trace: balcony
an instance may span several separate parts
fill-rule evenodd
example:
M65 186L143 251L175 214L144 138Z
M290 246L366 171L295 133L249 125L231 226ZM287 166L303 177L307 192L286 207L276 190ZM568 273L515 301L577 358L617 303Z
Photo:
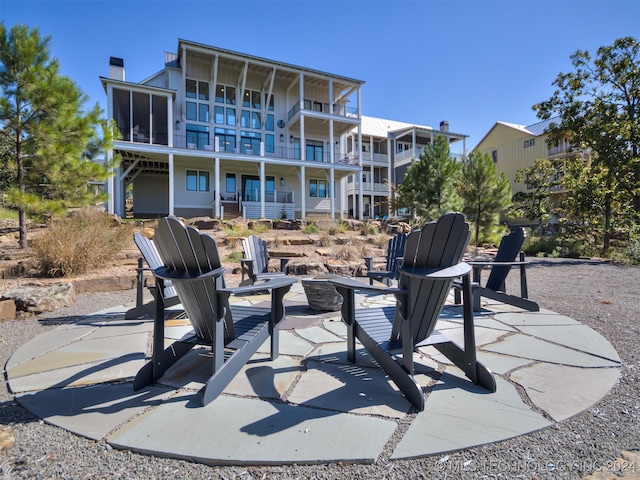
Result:
M341 104L333 104L333 112L331 112L328 103L322 103L314 102L314 105L306 105L302 110L309 112L316 112L335 115L348 118L358 118L358 109L355 107L351 107ZM287 121L291 120L301 109L299 103L296 103L289 111L287 115Z
M567 143L557 145L553 147L548 149L548 155L551 156L558 155L571 152L573 148L572 144Z
M386 183L382 183L362 182L363 190L363 195L379 195L384 196L388 195L389 187ZM355 194L359 193L359 188L360 182L348 182L347 189L347 194Z

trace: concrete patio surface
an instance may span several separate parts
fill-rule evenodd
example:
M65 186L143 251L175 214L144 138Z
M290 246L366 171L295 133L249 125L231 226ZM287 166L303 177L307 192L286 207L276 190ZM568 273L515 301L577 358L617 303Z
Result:
M192 460L207 464L305 464L339 462L375 462L385 450L392 459L408 459L455 451L531 433L578 414L605 396L618 379L621 366L619 355L604 337L574 320L550 311L528 312L484 298L482 312L475 312L475 327L479 359L495 373L498 387L492 394L470 383L465 376L432 346L416 352L417 379L427 395L425 411L417 412L361 348L355 366L346 361L346 331L338 312L311 312L299 281L286 296L287 317L281 326L279 359L269 361L267 342L216 400L202 408L197 394L210 372L211 358L206 348L196 348L172 367L156 386L133 392L132 379L149 357L153 319L125 320L126 305L100 311L35 338L18 349L6 365L7 384L18 402L42 420L88 438L135 452ZM462 336L462 309L448 303L436 327L456 342ZM171 308L165 331L168 343L191 330L188 320L180 319L180 306ZM360 307L395 303L392 296L356 296ZM268 300L264 295L234 298L233 302L258 305Z

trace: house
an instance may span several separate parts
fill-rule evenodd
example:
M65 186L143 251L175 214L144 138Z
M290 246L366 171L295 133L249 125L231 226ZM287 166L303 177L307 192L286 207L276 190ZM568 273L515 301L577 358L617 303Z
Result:
M513 192L526 191L527 187L525 182L515 182L515 177L518 170L531 167L537 159L559 160L576 157L580 153L573 149L567 137L549 146L548 141L547 129L551 123L559 121L556 117L527 126L498 121L474 148L482 153L489 154L493 160L498 174L504 172L510 181ZM564 169L560 168L557 174L559 179L562 175Z
M417 159L425 146L439 134L445 135L451 143L465 140L467 136L449 132L448 122L441 122L440 129L362 115L361 89L363 81L180 39L176 55L167 52L162 70L139 83L125 81L124 59L111 57L109 78L100 77L107 96L107 117L113 119L119 133L110 156L118 155L122 161L107 185L110 196L108 211L124 217L129 206L135 217L156 217L165 215L261 218L355 217L360 219L391 214L388 199L394 195L394 185L401 182L412 159Z
M133 215L137 217L155 217L164 215L263 218L304 218L315 215L334 217L346 215L346 178L361 171L361 156L358 151L347 154L347 135L361 144L361 89L363 81L179 39L177 54L166 54L163 69L139 83L126 82L123 58L111 58L109 78L100 77L107 96L108 118L115 120L119 135L109 155L120 155L122 162L108 185L110 194L109 211L124 216L126 191L133 190Z
M349 158L355 158L359 156L362 160L362 172L348 177L347 183L347 203L349 212L358 216L361 211L364 217L370 217L390 215L396 212L390 211L389 198L393 198L395 187L401 183L411 162L418 159L425 146L434 142L437 135L444 135L450 143L462 141L465 152L467 135L450 132L448 122L442 120L439 131L427 126L362 115L360 130L362 139L361 148L358 152L358 130L353 129L347 139Z

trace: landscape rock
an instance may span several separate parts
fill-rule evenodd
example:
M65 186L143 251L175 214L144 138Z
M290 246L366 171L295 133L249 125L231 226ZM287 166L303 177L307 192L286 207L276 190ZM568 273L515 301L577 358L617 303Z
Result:
M3 295L3 299L12 299L15 303L16 310L38 314L47 311L53 311L59 308L67 306L71 304L75 301L75 291L72 283L60 283L48 286L22 286L6 291Z
M14 299L5 299L0 301L0 321L7 320L11 320L15 318L16 314L16 307Z
M308 261L299 263L295 261L290 261L287 266L287 273L291 275L317 275L329 273L324 263L319 261Z

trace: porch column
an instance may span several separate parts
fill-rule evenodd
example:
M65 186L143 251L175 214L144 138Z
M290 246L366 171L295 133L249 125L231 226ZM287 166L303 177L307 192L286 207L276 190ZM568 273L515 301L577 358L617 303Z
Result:
M298 175L301 187L301 219L304 219L306 216L306 172L306 166L301 166L298 172Z
M168 215L174 215L174 205L175 201L174 186L175 177L174 170L174 157L171 152L169 155L169 172L168 199L169 203L168 208Z
M215 157L214 164L214 217L219 218L221 217L220 206L221 191L220 188L220 157ZM216 137L215 141L219 140Z
M336 196L334 190L335 173L332 167L329 172L329 186L328 190L330 197L330 214L332 219L335 219L335 200Z
M358 175L360 180L359 185L358 213L358 219L363 220L364 199L363 198L363 177L362 173L363 171L362 138L362 129L361 124L358 124L357 147L357 152L359 159L359 164L360 170Z
M265 204L266 194L265 196L266 189L265 166L265 162L261 160L260 165L260 170L259 174L260 178L260 218L265 218Z

